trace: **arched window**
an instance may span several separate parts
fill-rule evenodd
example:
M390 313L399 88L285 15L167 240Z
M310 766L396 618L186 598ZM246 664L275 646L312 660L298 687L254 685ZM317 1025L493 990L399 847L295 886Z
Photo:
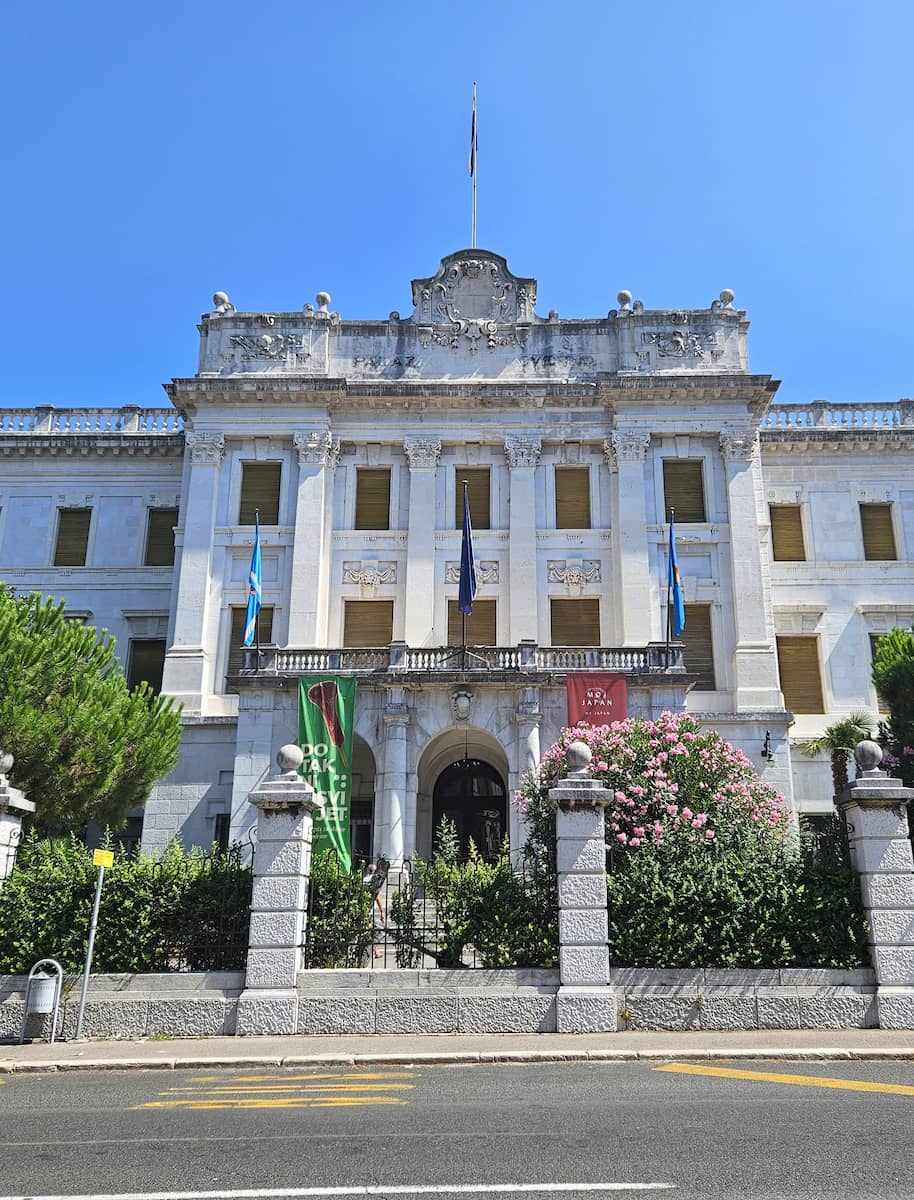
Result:
M495 858L500 854L507 828L506 787L498 771L488 763L477 759L465 759L453 763L442 771L436 783L433 798L433 831L436 836L441 821L444 816L455 825L460 839L462 856L468 855L471 839L484 858Z

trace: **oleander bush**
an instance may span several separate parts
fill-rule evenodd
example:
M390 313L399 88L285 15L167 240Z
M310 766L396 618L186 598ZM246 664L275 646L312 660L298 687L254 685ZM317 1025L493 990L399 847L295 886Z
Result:
M610 954L616 965L663 967L854 967L867 962L866 929L858 883L844 853L821 862L793 825L782 796L760 779L743 753L686 715L665 714L656 721L629 720L602 727L579 726L564 730L535 773L528 775L516 800L530 824L529 848L546 870L555 860L555 812L547 793L565 773L565 752L572 741L585 741L592 751L592 774L614 794L606 813Z
M252 876L250 867L242 865L240 847L209 855L198 849L187 852L174 842L159 860L149 856L115 857L114 865L105 872L93 961L93 972L163 972L179 970L242 969L246 960ZM31 837L22 844L15 868L0 890L0 974L25 974L38 959L55 957L66 972L82 971L98 871L86 846L74 838L43 840Z

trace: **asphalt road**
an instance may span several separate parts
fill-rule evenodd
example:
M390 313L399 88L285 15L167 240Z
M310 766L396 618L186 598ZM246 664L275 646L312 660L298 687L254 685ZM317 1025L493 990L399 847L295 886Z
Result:
M8 1076L0 1086L0 1197L183 1196L231 1197L241 1192L266 1200L285 1195L484 1196L493 1200L544 1195L566 1198L667 1195L680 1200L696 1197L850 1197L909 1198L914 1192L914 1063L593 1063L325 1070L83 1072Z

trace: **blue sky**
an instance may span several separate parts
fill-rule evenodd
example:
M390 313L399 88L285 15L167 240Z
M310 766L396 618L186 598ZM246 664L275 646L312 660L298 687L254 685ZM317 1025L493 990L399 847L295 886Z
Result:
M909 329L912 270L911 135L914 4L841 0L553 3L536 0L469 5L261 2L51 3L7 5L0 62L6 184L0 191L5 282L0 292L5 349L0 405L165 405L161 382L196 369L196 322L216 289L227 290L239 309L296 309L326 288L344 319L409 311L409 279L433 272L440 257L469 243L470 194L466 165L472 80L479 85L479 245L504 253L514 272L539 278L539 309L571 317L604 315L623 286L651 307L703 307L728 285L751 317L751 366L783 380L780 400L886 401L914 393Z

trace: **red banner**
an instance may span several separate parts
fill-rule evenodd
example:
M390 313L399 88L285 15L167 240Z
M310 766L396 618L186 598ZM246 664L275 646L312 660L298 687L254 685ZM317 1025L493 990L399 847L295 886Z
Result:
M588 673L584 674L568 674L567 679L567 701L569 726L583 721L596 727L625 719L627 715L627 691L626 676L621 673Z

